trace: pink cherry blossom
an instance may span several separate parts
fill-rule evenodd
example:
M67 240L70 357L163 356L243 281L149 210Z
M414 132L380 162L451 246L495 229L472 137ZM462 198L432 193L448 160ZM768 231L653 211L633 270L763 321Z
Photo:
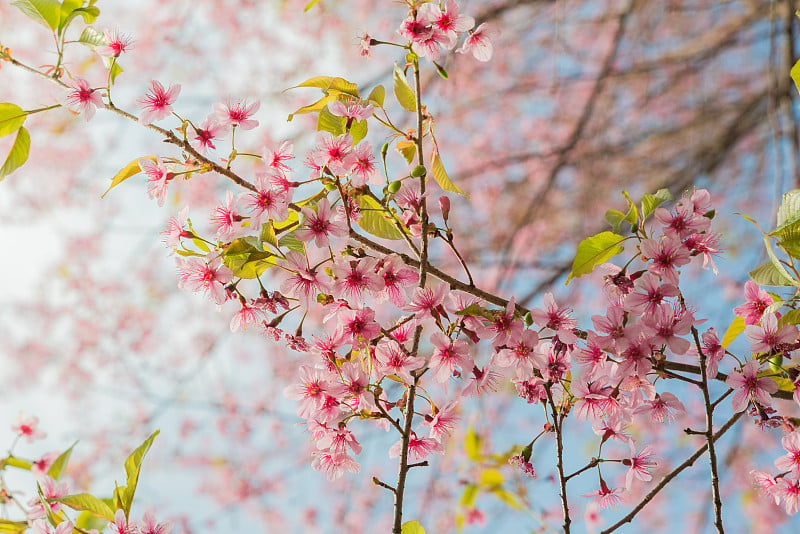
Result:
M676 414L684 414L686 410L684 406L673 393L665 392L655 396L657 397L651 401L644 401L641 405L636 408L635 413L649 413L652 421L661 423L674 421Z
M433 25L444 33L447 39L444 45L447 49L453 49L457 41L457 32L466 32L474 27L475 21L473 17L461 14L458 4L453 0L447 0L444 4L444 10L434 3L426 4L422 7L429 6L429 8Z
M170 248L180 247L182 238L191 238L194 234L184 227L186 227L188 212L188 205L178 212L178 214L169 218L165 230L161 232L164 236L163 243Z
M332 269L335 277L334 290L339 297L358 305L363 305L366 291L373 294L383 289L384 285L383 279L376 271L377 262L375 258L366 257L356 260L350 260L334 264Z
M421 358L415 357L402 348L398 342L394 340L382 340L377 345L374 353L377 370L382 376L394 375L402 379L409 384L413 382L413 378L411 372L421 367L424 363Z
M577 327L577 321L569 316L573 310L568 307L559 307L556 303L552 293L549 292L544 295L544 309L535 308L531 310L531 316L536 324L556 332L558 338L561 342L569 345L573 344L577 341L577 337L572 330Z
M322 406L325 400L326 393L331 386L322 370L303 365L299 370L299 377L295 383L286 387L283 392L288 399L298 401L297 413L300 417L311 419L314 415Z
M375 185L381 185L382 181L381 177L377 169L372 152L372 146L368 141L364 141L353 149L349 156L349 167L353 168L350 178L350 183L357 188L368 183Z
M326 278L315 268L310 267L306 256L296 251L290 251L286 254L285 263L282 267L288 272L288 276L283 282L281 286L281 292L286 295L294 297L302 301L306 306L310 305L316 295L321 291L329 291L329 286Z
M459 369L471 369L473 365L472 359L469 353L469 346L464 340L452 340L440 332L436 332L432 334L430 341L435 348L430 360L429 365L433 374L434 381L441 383L446 383Z
M380 326L374 319L375 311L368 307L361 309L345 309L339 312L337 317L340 325L345 336L350 338L354 342L361 340L369 341L377 337L380 333Z
M775 460L775 466L780 470L790 472L791 476L796 479L800 478L800 431L795 431L782 438L781 443L787 453Z
M402 310L413 313L418 323L426 318L435 318L440 315L445 298L449 290L449 285L445 283L441 282L432 287L420 288L416 288L410 303L405 306Z
M37 495L28 502L29 507L28 514L28 520L42 518L47 515L44 506L48 506L51 512L56 514L61 510L62 506L60 502L44 502L48 499L57 499L70 493L70 485L66 482L58 482L50 476L46 475L38 480L38 484L44 499L40 499Z
M629 443L630 447L630 457L622 463L628 465L629 469L626 474L626 488L630 491L633 480L635 478L644 482L648 482L652 480L651 469L657 465L655 458L653 447L649 445L642 449L637 454L632 439Z
M360 121L365 120L372 116L375 107L371 104L364 105L360 100L353 98L346 101L336 100L328 105L329 112L335 116L344 117L351 121Z
M420 438L413 431L408 441L408 449L409 457L414 461L419 461L424 460L430 453L443 453L444 450L440 442L432 438ZM389 457L393 458L400 457L403 443L402 439L392 446L389 451Z
M259 123L258 121L250 118L260 107L260 102L256 101L249 105L246 100L241 100L234 102L229 98L225 102L215 103L213 106L213 118L222 126L238 127L242 130L251 130L257 127Z
M310 208L302 208L301 211L304 217L304 222L303 227L295 231L295 236L302 241L309 241L314 240L316 246L320 248L329 246L329 236L340 237L345 237L348 233L348 229L343 215L340 211L332 209L327 198L323 198L317 205L316 211Z
M94 116L97 107L103 107L104 105L102 98L98 90L92 88L86 80L79 78L76 78L66 81L67 86L66 93L61 97L62 104L72 111L76 113L82 114L87 122Z
M315 451L311 454L315 457L312 463L312 467L316 470L321 471L326 473L326 477L330 482L339 478L346 472L355 473L360 472L360 465L352 458L345 454L338 454L329 452Z
M179 280L178 285L183 289L194 292L202 292L210 296L215 303L222 304L230 297L224 287L233 280L233 275L229 268L223 265L220 257L213 251L205 259L192 257L186 258L178 258Z
M152 79L150 91L137 100L140 106L143 110L139 117L139 122L145 125L147 125L167 117L173 112L171 105L175 102L180 92L181 88L180 84L170 85L168 90L158 81Z
M105 45L97 46L95 50L100 56L117 58L123 53L134 47L133 40L129 35L120 33L117 29L111 30L106 28L103 32L106 43Z
M609 488L604 481L601 480L601 488L588 494L582 495L585 497L591 497L599 505L601 509L616 509L621 502L621 498L619 494L622 490L622 488Z
M214 142L224 137L225 133L224 126L218 123L213 116L205 119L199 128L191 124L191 128L194 133L194 138L190 136L190 145L202 155L206 155L209 149L216 149Z
M800 481L784 477L784 478L779 479L775 489L775 493L783 502L784 507L787 514L792 515L796 514L800 508Z
M246 219L240 212L238 206L237 197L232 191L227 191L225 203L217 205L213 212L211 219L212 226L218 239L224 242L228 242L242 235L246 229L241 223Z
M143 516L140 528L139 529L139 534L170 534L172 527L171 523L165 522L158 523L154 517L153 514L148 511Z
M37 417L26 417L24 413L20 412L18 415L16 424L11 426L11 430L20 437L24 437L30 444L35 440L44 438L47 435L37 427L39 426L39 421Z
M652 239L647 239L641 242L639 248L642 256L652 261L647 266L648 271L660 276L664 282L677 286L679 285L679 275L677 268L687 264L691 261L688 251L679 240L665 236L658 240Z
M499 32L495 29L485 23L481 23L474 31L470 31L470 34L459 49L456 51L459 53L472 53L473 57L479 61L484 62L488 62L491 58L493 54L493 45L492 41L499 37Z
M747 302L734 308L734 313L739 316L744 318L746 325L753 325L758 324L766 308L771 305L773 301L769 294L758 286L755 282L749 280L745 283L744 294Z
M148 196L152 199L157 200L159 206L163 206L166 200L168 183L172 178L173 175L166 169L166 166L159 156L155 162L147 158L138 159L138 164L142 172L146 175L146 179L148 190Z
M123 509L118 509L115 514L114 522L109 524L112 533L117 534L139 534L138 525L134 522L129 522Z
M422 422L422 426L430 427L429 437L441 442L444 437L451 435L455 428L456 423L460 420L460 416L457 411L458 405L456 402L451 402L441 409L438 410L432 417L426 416L426 420Z
M261 228L261 225L271 219L280 222L285 220L288 216L289 195L286 190L272 188L267 177L263 175L257 175L254 185L257 191L246 194L243 198L242 202L245 208L249 210L250 216L250 226L253 228Z
M730 387L736 390L733 395L732 404L734 411L739 412L744 410L747 406L751 397L756 402L763 406L771 406L771 399L770 395L776 392L778 388L777 383L769 378L758 378L758 373L760 365L757 360L750 360L743 366L741 370L737 370L728 375L726 382Z
M75 527L71 521L67 520L61 522L54 528L44 519L38 519L32 523L32 534L72 534Z
M383 258L378 274L383 278L384 286L378 296L378 302L387 299L398 307L402 307L407 301L407 297L403 288L412 286L416 284L418 280L418 273L404 264L400 257L395 254L391 254Z
M309 154L311 161L315 165L321 169L326 168L335 175L342 176L350 173L352 166L352 161L348 156L352 150L352 137L348 134L342 134L335 137L329 132L325 131L321 131L317 133L316 146Z
M768 353L778 349L783 345L794 343L797 339L798 334L796 325L786 325L779 327L777 318L774 313L769 313L762 316L760 325L747 325L744 332L748 340L752 342L751 351L758 353Z
M282 142L274 149L266 145L262 152L262 159L261 163L268 172L284 175L292 170L284 162L294 158L294 150L293 143L287 140Z
M505 347L497 352L495 359L495 363L501 367L514 367L518 377L523 378L530 377L534 369L535 362L534 353L538 343L538 336L535 331L526 329L515 335L511 336L507 342Z

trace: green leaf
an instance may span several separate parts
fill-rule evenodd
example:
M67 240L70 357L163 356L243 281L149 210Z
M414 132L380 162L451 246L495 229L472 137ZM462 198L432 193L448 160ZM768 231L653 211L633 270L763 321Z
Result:
M66 466L74 447L78 443L76 442L70 447L65 451L60 454L55 460L48 470L47 474L54 479L58 479L63 472Z
M642 210L641 214L643 220L646 220L662 203L673 200L673 196L668 189L663 188L658 190L655 194L645 194L642 199Z
M731 323L727 329L721 341L721 345L726 348L743 332L745 328L745 324L744 319L740 316L736 316Z
M790 75L795 84L796 87L799 93L800 91L800 60L798 60L790 70Z
M371 234L381 238L392 240L398 240L403 239L403 235L400 230L396 227L394 220L390 216L386 214L386 209L379 203L369 195L360 195L359 202L361 217L357 223L362 229Z
M444 79L448 79L449 76L445 68L439 64L435 62L434 61L434 65L440 77Z
M60 3L56 0L17 0L11 3L20 9L26 15L33 20L52 30L55 30L59 27L61 7Z
M110 521L114 521L114 511L105 502L90 494L86 493L70 495L55 499L51 499L52 502L59 502L72 509L78 511L87 511L99 517L106 519Z
M352 123L349 132L352 137L352 143L354 147L358 143L367 136L368 128L368 124L367 120L363 120Z
M465 453L470 460L477 461L481 460L481 455L480 451L481 447L481 438L475 431L473 427L469 427L465 436L464 441Z
M440 159L438 152L432 152L431 168L433 177L443 190L463 195L469 199L470 195L464 191L454 183L450 179Z
M367 100L377 106L382 108L384 104L385 98L385 89L383 85L378 85L372 89L367 98Z
M305 253L305 243L292 234L288 234L279 238L279 246L287 248L301 253Z
M105 192L101 195L101 199L105 197L113 188L129 178L141 172L141 169L139 165L139 160L144 159L148 159L156 163L157 158L153 156L146 156L142 158L137 158L131 161L116 174L112 179L111 184Z
M778 319L778 324L780 328L787 325L795 325L800 324L800 309L792 309Z
M58 35L61 36L66 28L70 23L79 13L73 13L82 6L84 0L63 0L60 7L59 12Z
M777 226L779 227L785 225L786 223L795 221L800 219L800 189L795 189L787 192L782 196L782 201L777 213Z
M605 219L609 224L612 228L615 233L619 233L621 229L622 223L625 222L626 215L620 211L615 209L606 210Z
M467 508L473 508L476 499L479 492L477 485L473 484L468 484L465 488L463 493L459 502L460 506Z
M413 90L408 83L402 70L395 64L393 74L393 84L395 96L402 107L408 111L413 112L417 110L416 105L416 97Z
M317 131L326 131L335 136L342 135L345 131L345 125L346 119L332 114L327 105L319 113L317 125Z
M138 447L131 453L125 461L125 466L127 489L125 497L124 508L127 517L129 513L138 482L142 462L146 454L149 450L154 440L161 431L156 430Z
M765 236L764 239L768 255L772 264L780 273L782 277L786 280L787 284L782 285L790 285L796 287L800 287L800 282L794 279L779 260L772 248L769 236Z
M585 239L578 245L576 255L566 283L569 284L572 278L576 278L592 272L597 265L603 263L624 250L622 244L626 238L612 232L605 231Z
M308 2L304 8L304 12L307 12L311 9L318 3L322 0L312 0Z
M406 522L402 525L401 534L425 534L425 530L422 525L416 520Z
M26 119L27 113L23 109L16 105L11 103L0 103L0 137L6 136L16 132L22 127Z
M76 519L74 523L75 527L88 531L93 529L99 532L108 525L108 520L99 517L88 511L82 511Z
M271 252L264 251L261 245L260 238L247 237L245 238L239 238L230 243L222 253L223 259L223 263L230 268L234 275L240 278L253 279L259 276L267 269L274 266L276 263L274 256Z
M28 523L25 521L13 521L5 519L0 519L0 533L7 534L16 534L21 533L26 531L28 527Z
M336 95L327 95L314 103L300 108L293 113L288 116L287 120L292 121L294 116L299 114L303 114L316 112L320 111L326 107L329 102L336 100Z
M355 97L359 97L358 89L356 84L340 77L320 76L309 78L309 79L297 85L290 88L291 89L305 87L314 87L322 89L326 95L333 95L338 97L339 94L347 94Z
M109 75L112 86L115 82L117 76L123 72L122 68L116 60L116 58L111 58L110 71Z
M30 148L30 137L28 131L23 127L19 127L15 141L0 171L0 181L20 167L27 161Z
M411 163L414 159L416 154L416 144L409 140L404 140L396 143L395 148L403 156L407 163Z
M752 280L761 286L794 286L793 280L791 278L787 278L781 271L777 269L771 261L769 261L760 265L750 272L749 274Z
M505 478L499 470L495 469L486 469L480 473L479 480L479 485L487 489L493 489L503 484Z
M88 25L82 32L78 39L79 42L90 46L100 46L106 44L105 36L102 32Z
M262 224L262 227L260 235L260 241L263 243L267 243L277 248L278 246L278 242L272 222L273 221L269 221Z

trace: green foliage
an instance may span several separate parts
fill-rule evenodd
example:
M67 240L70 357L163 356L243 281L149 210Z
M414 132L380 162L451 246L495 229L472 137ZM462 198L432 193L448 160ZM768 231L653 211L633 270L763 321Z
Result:
M81 34L78 39L80 43L91 46L99 46L105 44L105 38L104 33L90 26L86 26L83 30Z
M463 195L469 199L470 195L457 186L449 177L440 159L438 152L432 152L431 168L433 177L443 190Z
M367 98L367 100L378 107L383 107L385 99L385 89L383 85L378 85L372 89Z
M30 137L28 132L24 127L20 127L13 145L3 165L0 169L0 181L20 167L27 161L30 148Z
M247 237L243 238L239 238L230 243L222 252L223 263L233 272L234 276L247 279L253 279L259 276L267 269L275 265L274 254L263 250L260 239L255 237Z
M414 91L408 83L405 75L401 69L395 64L393 74L393 85L395 97L402 107L408 111L414 112L417 110L416 103L416 97Z
M129 455L125 461L126 482L127 484L126 488L118 488L126 490L120 492L120 499L122 508L125 512L126 517L128 516L133 500L138 483L142 461L149 450L154 440L160 431L156 430L138 447Z
M54 461L48 470L47 475L57 480L60 477L64 470L74 448L77 442L60 454Z
M668 189L663 188L658 190L655 194L645 194L642 199L641 206L642 206L641 211L642 220L646 220L662 203L673 200L673 196Z
M469 427L464 438L464 444L465 452L468 458L473 461L480 461L481 457L481 438L475 431L473 427Z
M739 316L736 316L731 323L727 329L721 341L721 345L726 348L744 331L745 327L745 323L743 318Z
M786 283L781 285L787 285L800 288L800 284L787 270L775 253L772 247L769 236L765 236L764 240L767 252L771 263L778 272L781 277L783 277Z
M395 148L404 158L409 165L414 159L416 154L416 144L409 140L403 140L396 143Z
M793 66L790 71L790 75L795 84L795 85L800 93L800 60L798 60Z
M576 255L570 272L566 282L568 285L572 278L576 278L592 272L597 265L606 262L612 257L620 253L624 250L622 243L627 239L623 236L612 232L605 231L584 239L578 246Z
M61 14L61 6L57 0L17 0L11 3L20 9L23 13L36 22L52 30L56 30L59 26Z
M12 103L0 103L0 137L6 136L16 132L22 127L28 114L20 107Z
M111 184L105 192L100 196L103 198L115 187L129 178L141 172L139 164L139 159L148 159L156 163L157 158L153 156L147 156L143 158L137 158L131 161L116 174L112 179Z
M409 521L403 524L402 527L401 534L425 534L425 530L422 526L417 520L412 520L414 521Z
M64 0L61 6L60 13L60 19L58 27L58 32L59 36L63 34L66 29L76 17L81 16L86 24L91 24L95 22L100 12L96 6L92 6L82 7L84 0Z
M82 493L80 494L69 495L53 500L61 503L70 508L77 511L86 511L96 516L110 521L114 521L114 511L107 503L88 493Z
M760 265L749 273L751 279L760 286L794 286L792 278L785 276L784 272L775 267L771 260Z
M324 96L312 104L302 107L289 115L287 120L291 121L295 115L315 112L319 112L325 108L329 103L339 98L340 95L349 95L358 98L359 96L357 85L343 78L326 76L319 76L311 78L289 89L311 87L320 88L323 92Z
M391 240L398 240L403 239L403 234L396 226L398 223L389 215L384 207L369 195L361 195L359 198L359 204L361 216L357 223L362 229L371 234L378 237Z
M25 521L13 521L4 519L0 519L0 533L5 534L18 534L26 531L28 527L28 523Z

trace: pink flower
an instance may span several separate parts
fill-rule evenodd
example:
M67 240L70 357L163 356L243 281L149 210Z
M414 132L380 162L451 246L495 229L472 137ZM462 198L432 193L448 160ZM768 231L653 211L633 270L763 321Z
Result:
M774 461L774 465L780 470L789 472L794 479L800 478L800 431L796 431L783 437L781 443L787 453Z
M264 314L262 309L244 304L241 307L232 318L229 326L231 331L235 332L239 330L245 331L248 324L249 325L256 325L264 320Z
M380 333L380 326L374 319L375 311L367 307L357 310L345 309L339 312L338 319L344 334L355 342L360 339L368 341L377 337Z
M705 331L702 335L702 347L703 353L706 357L706 367L708 378L715 378L718 373L718 365L725 355L725 349L720 343L716 330L712 327ZM699 357L696 346L692 345L687 353Z
M752 280L748 280L745 284L745 292L746 303L736 307L733 311L737 315L744 318L746 325L754 325L759 322L766 308L772 304L773 300L766 291L762 289Z
M262 164L270 171L280 174L286 174L291 170L284 162L294 158L293 145L292 141L282 141L278 147L274 149L265 147L262 153Z
M87 122L94 116L97 107L104 107L103 101L98 91L90 87L88 81L78 78L66 81L68 88L61 99L64 106L76 113L83 114Z
M345 427L339 427L335 429L328 429L324 427L325 431L324 434L318 437L316 445L319 450L327 450L332 453L337 454L347 454L348 447L355 455L360 454L362 448L352 433Z
M488 62L491 58L493 54L493 46L492 41L499 36L499 32L485 23L483 23L473 31L470 31L470 34L459 49L456 51L459 53L466 53L471 52L477 61Z
M139 120L142 124L147 125L164 118L170 115L173 111L171 106L176 100L180 92L181 88L180 84L171 85L167 91L159 81L152 80L150 91L137 100L144 110L140 115Z
M364 105L357 99L350 99L345 102L340 100L336 100L328 105L330 113L336 116L347 118L350 121L360 121L365 120L372 116L375 107L372 104Z
M148 511L143 516L141 526L139 530L139 534L169 534L172 529L172 525L168 522L157 523L153 515Z
M592 497L594 501L598 503L601 509L607 509L611 508L615 509L620 504L621 500L620 496L618 495L622 490L622 488L609 488L601 478L600 482L601 486L599 490L581 496L588 497Z
M348 235L348 230L346 222L343 215L340 211L333 211L327 198L323 198L317 205L316 211L310 208L302 208L301 212L304 216L304 222L303 227L295 231L295 236L302 241L309 241L314 240L317 247L321 248L329 246L329 236L344 237Z
M643 449L636 453L632 439L629 443L631 454L628 460L623 460L623 464L630 467L626 475L626 488L630 490L634 477L644 482L648 482L652 480L651 469L657 465L652 446L648 445Z
M315 451L311 454L315 457L312 463L312 467L316 470L325 472L328 480L332 481L341 477L345 471L357 474L360 470L360 465L352 458L345 454L339 454L319 451Z
M627 294L624 299L624 309L629 312L642 316L653 314L666 297L676 297L679 293L678 289L675 285L667 283L662 283L656 275L648 272L644 274L636 281L635 290Z
M538 336L535 331L526 329L511 337L508 341L505 348L498 351L494 362L501 367L509 367L514 366L518 377L525 378L532 376L535 362L534 352L538 343Z
M750 474L753 480L753 484L762 496L766 496L771 497L777 506L780 502L780 496L776 494L777 482L774 477L767 473L751 469Z
M269 183L268 179L262 175L258 175L255 180L255 184L256 192L247 194L243 201L245 206L250 212L250 227L254 229L260 229L262 224L270 219L280 222L284 220L288 217L288 211L289 197L287 191L272 188Z
M223 126L210 118L206 118L199 128L193 125L191 127L194 132L194 139L190 139L190 145L202 155L206 155L209 148L216 149L214 142L224 137L224 131Z
M401 307L408 301L403 288L416 284L418 280L418 273L404 264L399 256L393 254L384 257L378 274L383 278L384 283L384 287L378 297L379 302L388 298L396 307Z
M30 443L37 439L43 439L47 435L38 428L39 422L38 417L26 417L23 412L19 412L17 419L17 423L11 427L11 430L20 437L23 437Z
M433 417L426 416L426 420L421 423L424 426L430 427L429 437L441 442L444 437L451 435L460 417L457 412L458 404L455 402L451 402L441 409L437 411Z
M352 304L363 305L365 292L376 293L385 287L382 277L375 272L377 263L375 258L366 257L358 260L352 260L335 264L332 270L336 278L334 289L338 297L345 299Z
M292 296L299 299L307 306L313 302L313 298L321 291L327 291L329 287L327 282L316 269L312 269L308 264L307 257L296 251L289 251L286 255L286 264L282 267L290 273L281 286L281 292L288 296Z
M38 460L32 462L31 469L31 473L38 479L46 475L48 471L60 454L57 450L44 455Z
M138 160L139 167L146 176L146 180L148 189L148 196L152 199L157 200L159 206L163 207L166 199L168 181L172 179L173 174L167 171L165 164L159 157L155 162L147 158L143 158Z
M138 526L133 522L129 523L128 519L126 518L124 510L118 509L115 514L113 523L110 523L111 531L115 534L138 534Z
M131 48L133 48L133 39L128 35L120 33L117 29L113 30L106 29L103 33L107 44L98 47L94 50L101 56L118 58L122 53L126 52Z
M421 367L424 363L421 359L410 355L400 344L393 340L381 340L376 347L374 355L377 370L382 376L395 375L410 384L414 380L410 372Z
M312 163L321 169L326 168L335 175L342 176L347 174L351 171L352 165L352 161L348 156L352 149L352 137L348 134L344 134L334 137L330 132L324 131L318 132L316 142L317 146L309 153L309 157Z
M429 365L433 374L434 381L441 383L445 383L460 369L470 369L474 364L469 352L469 346L464 340L452 340L440 332L434 332L430 339L435 348L433 354L430 359Z
M443 447L437 440L430 438L419 438L413 431L408 442L408 452L413 461L420 461L425 459L430 453L443 453ZM389 457L392 458L400 457L402 450L402 439L392 446L389 451Z
M343 364L340 370L339 383L333 384L330 390L333 395L355 413L363 410L374 410L375 406L373 394L368 389L370 379L364 371L360 362L350 361Z
M165 236L163 240L166 246L170 248L180 247L182 238L190 238L194 236L194 234L185 228L187 220L188 210L188 206L181 210L178 214L169 218L165 230L161 232Z
M676 396L668 392L664 392L651 401L645 401L635 409L635 413L649 413L652 421L662 423L666 421L671 422L675 419L676 414L682 414L686 412L684 405L680 402Z
M774 494L782 499L786 513L790 515L794 515L800 507L800 481L791 479L785 477L780 479L779 478Z
M652 261L648 265L647 269L652 273L659 275L663 281L675 286L679 286L679 274L676 268L688 264L691 260L688 251L679 240L666 236L658 240L650 239L642 241L639 247L642 256Z
M754 401L764 406L771 406L771 399L770 395L776 392L778 388L777 383L771 379L766 377L762 378L757 377L760 365L757 360L749 360L740 371L735 371L728 375L726 382L730 387L736 389L732 399L732 405L735 412L743 411L747 406L752 396Z
M285 397L291 400L300 401L297 410L298 415L306 419L312 419L314 415L322 406L325 400L326 393L331 387L322 370L303 365L299 368L299 378L297 382L286 387L283 392Z
M745 327L745 336L752 342L751 351L758 353L768 353L780 348L779 346L794 343L797 339L797 328L793 325L785 325L779 328L777 317L773 312L762 316L761 321L761 325L749 325Z
M358 187L362 186L368 183L375 185L381 185L381 178L377 171L372 152L372 147L369 142L364 141L353 149L349 156L352 169L350 180L351 185Z
M238 127L243 130L250 130L256 128L260 122L249 118L260 108L260 102L258 101L248 105L246 100L233 103L229 97L226 102L213 104L213 116L221 126L227 126Z
M32 523L32 534L72 534L75 527L71 521L67 520L61 522L54 530L45 519L38 519Z
M577 326L577 321L569 317L573 309L566 307L559 307L556 303L552 293L549 292L544 295L544 310L536 308L530 311L534 322L538 325L547 328L556 332L559 340L563 343L569 345L573 344L577 341L577 337L572 330Z
M219 205L215 208L211 219L212 225L216 233L216 238L222 241L228 242L242 235L245 229L242 225L244 218L239 212L236 195L231 191L227 191L225 203Z
M403 308L404 311L414 313L416 321L419 322L429 317L433 318L438 317L443 310L442 306L449 290L449 285L443 282L441 282L430 288L416 288L414 295L410 303Z
M453 0L446 0L443 12L436 3L424 4L420 9L425 9L430 11L430 17L434 26L445 34L446 40L444 44L445 48L450 49L455 47L457 40L457 32L465 32L473 28L475 23L474 18L469 16L460 14L459 5Z
M202 292L210 296L218 306L228 300L229 296L224 287L233 280L233 275L229 268L223 265L219 256L213 251L204 259L192 257L188 258L178 258L179 279L178 286L183 289L197 293Z
M56 502L48 503L43 502L49 499L58 499L70 493L70 485L66 482L58 482L49 476L45 476L37 481L43 498L35 497L29 501L28 519L37 519L47 516L44 506L48 506L51 512L56 514L60 511L62 507L61 503Z

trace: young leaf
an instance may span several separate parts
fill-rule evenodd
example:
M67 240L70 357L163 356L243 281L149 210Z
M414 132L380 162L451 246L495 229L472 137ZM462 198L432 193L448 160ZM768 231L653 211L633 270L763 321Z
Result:
M393 75L393 84L395 96L402 107L408 111L412 112L416 111L416 97L413 90L408 83L402 70L395 64Z
M272 222L273 221L268 221L262 225L260 236L260 241L263 243L267 243L277 248L278 242Z
M138 163L140 159L148 159L156 163L157 158L153 156L146 156L143 158L137 158L131 161L116 174L112 179L111 184L105 192L101 195L101 199L105 197L110 191L112 189L129 178L141 172L141 169Z
M799 93L800 91L800 60L798 60L790 70L790 75L795 84L796 87Z
M27 131L24 127L19 127L15 141L0 171L0 181L20 167L27 161L30 148L30 137Z
M117 76L123 72L122 68L116 60L111 62L110 71L110 80L112 84L114 84Z
M464 445L466 454L469 459L475 461L480 460L481 437L474 431L474 428L470 427L468 429L464 439Z
M416 154L416 144L409 140L404 140L396 143L395 148L398 151L402 154L406 162L410 164L413 160Z
M58 456L52 464L48 470L47 474L51 477L56 480L59 478L67 464L76 442L70 447L65 451Z
M618 233L621 229L622 223L625 222L626 215L620 211L615 209L608 209L605 215L605 219L612 228L613 232Z
M69 22L78 14L72 15L73 11L81 7L83 3L83 0L63 0L60 6L59 12L58 33L59 36L63 34L64 29L68 26Z
M436 181L443 190L463 195L469 199L470 195L457 186L449 177L440 159L438 152L432 152L431 168L433 176Z
M287 121L291 122L294 116L298 114L303 114L316 112L320 111L327 106L329 102L336 100L337 96L335 95L327 95L314 103L300 108L293 113L288 116Z
M467 508L473 508L475 501L478 494L478 489L477 485L473 484L468 484L465 488L463 493L459 502L460 506Z
M105 38L104 33L90 26L87 26L82 32L78 39L79 42L90 46L99 46L105 44Z
M782 316L778 320L778 324L780 328L786 325L795 325L800 324L800 309L794 309L789 311Z
M0 519L0 533L5 534L20 534L24 532L28 529L28 525L27 521L13 521L5 519Z
M658 190L655 194L644 194L642 201L642 219L645 220L663 203L668 201L673 200L673 196L668 189L663 188Z
M505 478L499 470L495 469L486 469L480 473L479 480L479 484L483 487L490 490L498 487L503 484Z
M11 3L20 9L26 15L33 20L52 30L57 30L60 20L60 16L61 4L56 0L17 0Z
M322 0L310 0L306 5L304 8L304 12L308 12L311 9L318 3Z
M125 462L126 479L127 483L127 489L125 499L125 508L126 518L129 513L138 482L142 461L152 444L154 440L160 431L156 430L138 447L129 455Z
M367 100L377 106L382 108L384 104L385 98L385 89L382 85L378 85L372 89L367 98Z
M745 323L743 318L739 316L736 316L731 323L725 333L720 343L723 347L727 348L745 329Z
M612 232L605 231L585 239L579 244L573 264L566 283L569 284L572 278L576 278L592 272L596 265L603 263L624 250L622 244L626 238Z
M357 97L359 96L357 84L340 77L320 76L315 76L297 85L290 88L291 89L305 87L314 87L322 89L325 94L337 96L342 93Z
M358 225L367 232L378 237L391 240L398 240L403 239L403 234L396 227L392 218L385 214L385 208L379 204L376 200L366 194L359 197L359 202L361 217L358 221Z
M800 282L793 278L783 265L773 250L772 247L769 236L765 236L764 239L768 255L772 264L786 281L786 284L781 285L789 285L800 288Z
M425 534L426 532L417 519L413 521L409 521L403 524L402 527L401 534Z
M0 137L6 136L16 132L22 127L26 119L27 115L23 109L16 105L11 103L0 103Z
M53 500L59 502L74 510L81 511L87 511L99 517L106 519L110 521L114 521L114 511L105 502L90 494L85 493L69 495Z
M790 191L789 191L783 195L781 204L778 210L777 217L777 226L780 227L790 222L800 219L800 189L795 189Z
M330 112L327 104L319 113L317 125L317 131L327 131L336 136L343 134L345 130L345 124L346 118L334 115Z
M787 278L782 272L775 267L771 261L769 261L760 265L749 273L751 279L759 285L762 286L794 286L793 280L791 278Z
M368 131L368 124L367 120L361 120L353 123L350 128L349 132L352 138L353 147L360 142L366 135Z

